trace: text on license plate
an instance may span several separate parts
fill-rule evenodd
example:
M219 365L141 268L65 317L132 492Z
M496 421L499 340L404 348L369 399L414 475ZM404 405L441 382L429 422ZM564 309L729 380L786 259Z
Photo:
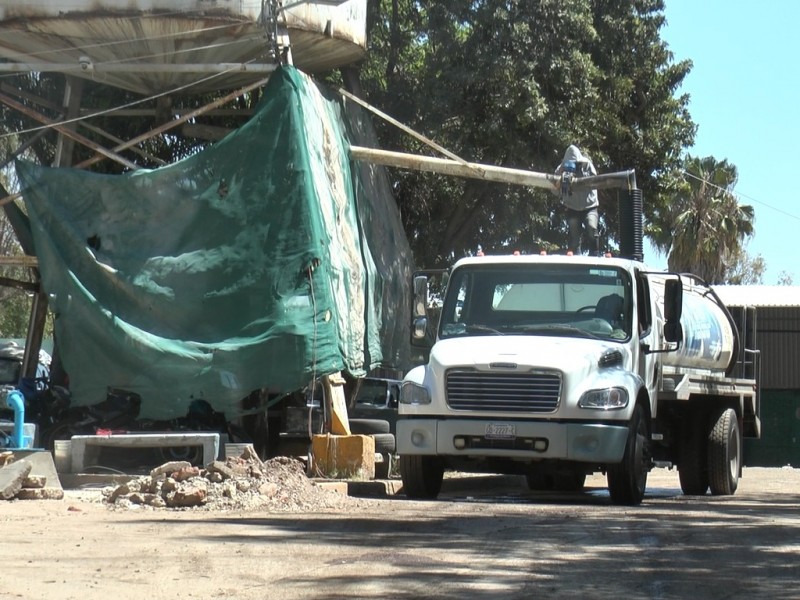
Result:
M492 438L513 439L516 435L516 429L514 424L502 423L487 423L485 429L485 438Z

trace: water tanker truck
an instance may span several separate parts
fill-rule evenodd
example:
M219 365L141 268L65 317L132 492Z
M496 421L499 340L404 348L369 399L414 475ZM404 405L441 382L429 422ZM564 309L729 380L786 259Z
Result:
M612 502L631 506L642 502L650 469L676 466L684 494L734 494L741 474L743 437L759 437L758 354L752 348L755 320L752 308L732 315L707 284L692 275L651 271L637 257L511 255L470 257L459 260L449 272L435 334L428 318L429 280L424 276L415 277L412 342L430 346L428 362L409 371L402 385L397 428L397 446L404 489L411 498L434 498L439 494L445 470L524 474L531 489L580 490L588 473L605 472Z
M630 506L642 502L648 473L654 466L676 467L685 494L734 494L741 474L743 437L760 437L758 355L755 349L755 311L751 307L731 314L706 283L691 275L655 271L644 266L642 248L643 199L633 170L579 177L564 170L558 175L469 163L452 155L447 160L351 146L351 158L391 166L548 189L563 195L610 188L619 189L619 256L521 255L469 257L458 261L449 272L439 315L431 319L429 299L441 296L442 285L430 291L428 277L419 274L414 281L412 343L429 351L428 363L411 369L402 382L396 429L396 444L404 490L411 498L434 498L439 494L445 470L524 474L531 489L578 490L589 473L605 472L612 501Z

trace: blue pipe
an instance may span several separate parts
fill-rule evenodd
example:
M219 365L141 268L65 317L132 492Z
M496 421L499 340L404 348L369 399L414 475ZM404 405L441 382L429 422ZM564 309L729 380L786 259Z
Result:
M15 411L14 420L14 428L12 434L11 448L24 449L24 418L25 414L24 397L19 390L14 389L9 392L6 399L7 403Z

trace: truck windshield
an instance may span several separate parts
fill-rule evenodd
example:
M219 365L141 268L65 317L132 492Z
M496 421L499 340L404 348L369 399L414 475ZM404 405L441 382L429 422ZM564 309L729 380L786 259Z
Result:
M625 271L613 266L548 264L518 264L511 267L504 265L465 266L455 270L450 278L440 320L440 338L447 338L471 335L540 335L625 340L629 338L631 330L631 279Z

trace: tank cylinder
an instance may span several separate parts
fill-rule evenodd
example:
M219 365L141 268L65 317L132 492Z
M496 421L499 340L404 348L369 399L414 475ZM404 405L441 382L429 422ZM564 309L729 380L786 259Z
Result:
M680 348L674 352L668 352L663 355L663 364L677 369L700 369L727 372L735 359L736 347L736 332L735 325L729 317L729 313L708 294L708 288L684 280L681 324L683 331L683 338ZM651 278L651 292L656 294L659 307L663 311L663 278Z

